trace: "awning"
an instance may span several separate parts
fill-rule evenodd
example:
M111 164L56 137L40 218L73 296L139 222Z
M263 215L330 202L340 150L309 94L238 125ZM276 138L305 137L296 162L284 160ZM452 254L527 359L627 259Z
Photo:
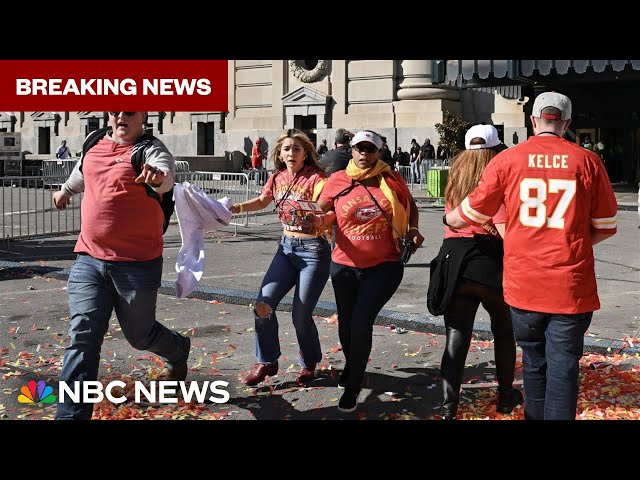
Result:
M581 74L608 74L619 79L622 72L633 72L634 79L640 71L640 60L433 60L433 84L443 83L462 88L493 87L503 85L521 85L531 83L542 77L552 77L557 80L566 75L568 79Z

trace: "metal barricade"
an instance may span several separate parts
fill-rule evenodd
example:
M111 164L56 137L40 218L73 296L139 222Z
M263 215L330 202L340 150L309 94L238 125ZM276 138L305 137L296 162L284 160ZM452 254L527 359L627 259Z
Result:
M175 164L175 170L176 174L179 173L190 172L190 166L188 162L186 161L176 161Z
M44 187L61 186L67 179L77 160L45 161L43 168L49 175L4 177L0 183L0 208L3 214L0 218L0 239L7 240L39 236L55 236L67 233L79 233L81 226L80 206L83 194L74 195L69 206L64 210L57 210L52 203L52 191ZM187 181L198 186L215 199L229 198L233 203L244 202L259 195L263 188L251 181L246 173L211 172L187 172L176 173L175 183ZM272 214L273 207L269 205L265 209L233 215L230 225L247 227L251 224L259 224L260 217ZM265 181L269 172L264 170ZM173 223L178 220L174 212Z
M0 208L3 214L0 220L0 238L8 241L12 239L45 236L56 236L63 234L79 232L81 220L80 209L83 194L75 195L72 199L70 204L65 210L58 210L52 203L52 191L40 187L46 183L50 185L64 182L67 178L53 177L21 176L17 177L5 177L5 181L0 189Z
M69 177L78 159L57 159L53 160L43 160L42 169L44 180L44 188L52 188L54 187L59 188Z
M434 201L436 205L443 204L444 194L450 168L448 159L429 159L422 162L418 167L417 176L413 166L400 166L398 170L404 179L411 192L416 196L416 190L421 197Z

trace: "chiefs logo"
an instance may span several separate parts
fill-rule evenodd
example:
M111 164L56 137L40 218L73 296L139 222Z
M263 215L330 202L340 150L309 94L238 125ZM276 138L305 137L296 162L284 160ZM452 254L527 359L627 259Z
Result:
M376 206L366 207L360 208L355 212L355 216L359 221L364 222L372 219L379 215L380 212Z

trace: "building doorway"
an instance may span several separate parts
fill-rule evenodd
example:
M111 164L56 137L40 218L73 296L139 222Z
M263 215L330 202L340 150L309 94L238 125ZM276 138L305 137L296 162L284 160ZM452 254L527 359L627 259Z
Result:
M294 118L294 128L301 130L307 135L317 149L317 134L316 136L317 128L317 117L314 115L306 116L296 115Z
M197 122L197 155L214 155L214 145L215 122Z
M49 127L38 127L38 154L51 154L51 133Z

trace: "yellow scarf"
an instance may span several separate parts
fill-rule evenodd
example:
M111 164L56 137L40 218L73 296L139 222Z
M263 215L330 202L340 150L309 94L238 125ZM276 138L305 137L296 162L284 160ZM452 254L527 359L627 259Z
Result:
M347 176L355 180L363 180L375 177L379 177L380 188L385 196L390 201L392 208L392 222L395 228L393 232L393 239L399 238L396 230L403 235L407 234L409 224L408 213L399 200L395 192L387 183L382 173L385 172L391 172L389 165L380 160L367 169L362 169L357 166L352 158L346 168L346 172Z

